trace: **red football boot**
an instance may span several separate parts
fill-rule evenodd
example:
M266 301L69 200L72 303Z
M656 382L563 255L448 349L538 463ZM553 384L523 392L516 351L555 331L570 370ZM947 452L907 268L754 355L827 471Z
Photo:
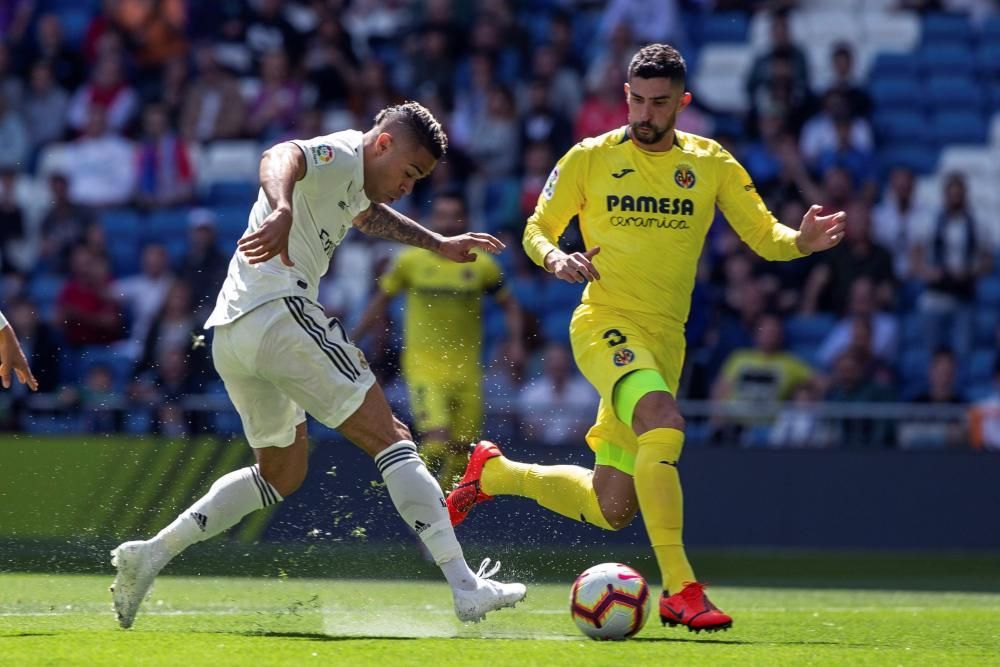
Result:
M473 446L469 461L463 476L447 496L446 501L452 525L456 526L464 520L470 511L475 505L492 499L492 497L482 492L480 482L484 465L490 458L501 456L501 452L495 444L489 441L481 441Z
M669 597L664 592L660 598L660 618L662 623L669 626L684 625L691 631L698 633L704 630L711 632L726 630L732 627L732 618L717 608L707 597L704 591L705 586L697 582L688 582L679 593Z

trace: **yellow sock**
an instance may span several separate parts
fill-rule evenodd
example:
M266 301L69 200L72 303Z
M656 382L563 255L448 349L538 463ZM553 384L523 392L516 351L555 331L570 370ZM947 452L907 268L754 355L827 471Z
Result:
M547 466L515 462L501 456L490 459L484 466L481 479L482 491L488 495L515 495L533 499L541 506L572 519L588 523L608 530L612 529L602 513L592 482L593 471L577 466L563 465Z
M683 519L683 502L681 486L676 465L683 447L684 433L676 429L660 428L646 432L638 437L638 449L635 466L635 486L641 512L661 573L664 589L671 594L678 593L686 582L695 581L694 574L685 554L682 537Z

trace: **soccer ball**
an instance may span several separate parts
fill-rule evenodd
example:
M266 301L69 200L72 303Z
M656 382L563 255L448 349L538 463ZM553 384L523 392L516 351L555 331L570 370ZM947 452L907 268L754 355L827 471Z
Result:
M604 563L589 568L579 575L572 586L570 598L571 615L578 628L586 635L596 640L622 640L633 636L641 630L650 614L651 598L647 583L637 571L621 563Z

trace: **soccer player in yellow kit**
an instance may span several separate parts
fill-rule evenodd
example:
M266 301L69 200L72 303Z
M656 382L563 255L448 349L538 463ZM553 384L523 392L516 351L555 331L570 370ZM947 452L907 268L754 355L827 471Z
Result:
M483 295L490 295L504 310L512 356L519 357L522 341L522 317L517 302L505 285L500 264L489 254L477 253L477 261L463 264L444 261L437 254L418 248L406 248L379 281L379 289L352 334L353 340L359 340L371 330L379 315L385 313L391 298L404 291L407 295L402 356L402 369L408 388L415 427L424 437L421 454L444 488L449 490L467 463L467 443L475 440L481 430L483 416L481 355L483 332L481 317ZM467 213L464 200L459 193L443 192L434 196L429 223L433 230L444 235L465 233Z
M624 528L640 508L664 583L659 612L664 624L685 625L692 631L729 629L733 620L708 600L687 559L682 542L682 495L677 466L684 442L684 422L675 400L685 349L684 331L699 257L717 204L735 231L757 253L768 260L789 260L833 247L844 237L845 213L819 217L820 206L811 206L797 231L779 223L765 207L745 169L715 141L675 130L677 114L691 102L685 87L686 63L673 47L655 43L639 50L631 61L624 90L628 105L628 126L577 143L555 166L526 227L523 246L531 259L561 280L589 283L569 327L577 365L602 396L597 418L586 439L596 456L594 471L575 466L542 466L511 461L491 442L475 445L463 479L447 498L453 524L460 523L475 504L503 494L524 496L557 513L610 530ZM587 252L567 255L557 247L557 240L573 215L578 215Z

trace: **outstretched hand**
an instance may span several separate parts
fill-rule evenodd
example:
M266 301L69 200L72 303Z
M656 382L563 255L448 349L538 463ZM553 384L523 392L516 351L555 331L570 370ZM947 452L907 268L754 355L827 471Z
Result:
M817 215L823 208L818 205L812 205L803 217L796 242L800 251L807 253L819 252L827 250L835 246L843 239L846 226L846 213L841 211L825 216Z
M0 381L5 389L10 388L12 381L12 372L20 383L26 385L33 391L37 391L38 383L31 371L27 360L10 326L6 326L0 335Z
M477 256L472 250L479 248L491 254L498 254L507 246L490 234L476 232L472 232L456 236L443 238L438 249L439 254L455 262L463 263L476 261Z
M265 262L276 256L280 256L282 263L286 266L291 267L295 266L288 253L288 242L292 221L292 214L290 209L284 208L278 208L266 217L258 230L254 233L241 239L238 243L238 248L248 260L251 265Z
M576 283L600 280L601 276L591 260L600 252L600 247L594 247L582 253L576 252L568 255L559 250L553 250L545 259L546 269L558 278L567 282Z

